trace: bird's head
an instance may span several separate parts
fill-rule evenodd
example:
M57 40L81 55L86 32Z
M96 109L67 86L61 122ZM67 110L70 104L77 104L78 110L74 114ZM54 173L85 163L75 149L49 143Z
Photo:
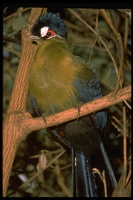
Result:
M47 13L39 17L33 26L31 30L32 35L31 35L30 39L34 41L34 40L41 39L50 39L54 37L60 37L67 38L67 30L65 25L62 19L55 14L53 13Z

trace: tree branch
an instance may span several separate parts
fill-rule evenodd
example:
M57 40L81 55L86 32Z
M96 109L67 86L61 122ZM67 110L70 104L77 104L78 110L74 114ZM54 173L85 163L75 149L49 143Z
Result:
M15 81L14 86L10 100L9 107L7 113L7 115L4 122L3 131L3 196L6 196L7 186L8 188L8 182L10 175L12 167L12 166L19 142L23 139L25 135L24 131L25 130L20 128L20 123L23 118L27 118L27 115L25 115L26 102L27 98L28 90L28 75L29 65L31 61L34 54L36 48L31 45L31 43L29 39L30 33L30 28L32 24L41 13L43 9L41 8L33 8L31 11L30 17L29 18L28 23L24 28L22 32L22 47L23 45L22 51L22 55L17 72Z
M79 117L78 110L79 109L72 108L71 109L58 113L54 114L50 116L46 117L46 124L44 121L42 117L40 117L29 119L24 119L22 123L21 124L22 127L25 127L25 131L31 132L37 130L52 126L61 124L62 123L75 119ZM92 101L88 103L82 105L80 109L80 117L97 111L103 109L121 102L130 98L131 98L131 86L128 86L124 88L120 90L119 90L116 96L112 96L115 94L112 92L107 95L103 97Z

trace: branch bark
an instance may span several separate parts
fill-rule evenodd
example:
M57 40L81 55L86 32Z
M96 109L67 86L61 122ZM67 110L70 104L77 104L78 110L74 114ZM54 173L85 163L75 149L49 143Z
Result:
M30 117L29 115L25 114L26 102L28 90L28 75L29 65L31 61L35 51L35 46L34 48L29 39L30 33L30 28L33 23L36 19L41 13L43 9L41 8L32 8L31 13L29 18L28 23L24 28L22 32L22 55L17 72L13 90L12 93L8 110L7 115L4 122L3 129L3 196L6 196L7 186L8 188L8 182L14 159L17 149L19 142L24 139L25 136L24 129L21 129L20 126L21 120L25 118Z
M21 120L21 125L23 128L24 126L26 131L30 132L52 126L58 125L65 122L70 121L79 117L78 109L72 108L71 109L58 113L52 115L45 118L46 122L46 124L44 121L42 117L40 117L29 119L24 119L22 122ZM92 101L88 103L82 105L80 109L80 117L84 116L86 115L97 111L108 107L119 103L123 101L131 98L131 87L130 85L118 91L117 95L114 96L114 92L112 92L107 95L103 97Z

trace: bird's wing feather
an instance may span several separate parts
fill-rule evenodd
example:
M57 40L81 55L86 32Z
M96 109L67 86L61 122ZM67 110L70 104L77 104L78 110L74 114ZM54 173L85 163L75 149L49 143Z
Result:
M87 62L81 58L77 56L75 56L76 61L77 59L78 66L81 66L81 72L79 69L79 73L77 77L73 82L74 87L76 88L79 100L84 103L89 102L95 99L99 98L103 96L102 91L102 87L101 82L98 78L96 74L94 69L93 68L89 66ZM94 116L94 121L95 127L99 129L105 127L107 122L107 113L104 111L99 111L101 112L96 112ZM83 79L82 75L82 72L84 69L84 73L85 75ZM80 67L79 68L80 70Z

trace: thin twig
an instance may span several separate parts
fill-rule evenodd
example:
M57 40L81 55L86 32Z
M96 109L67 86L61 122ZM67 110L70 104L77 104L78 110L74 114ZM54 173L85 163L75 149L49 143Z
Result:
M99 40L105 48L111 59L114 65L116 71L117 77L118 75L118 67L116 62L111 52L110 53L110 48L108 46L104 41L102 38L103 37L100 37L94 29L84 20L75 12L71 9L68 8L69 11L79 19L82 23L86 25L86 27L87 27L97 36Z
M59 162L57 159L56 161L55 165L56 163L55 168L55 172L57 176L57 180L58 184L61 188L64 193L64 195L65 193L67 197L72 197L72 193L71 192L67 187L65 184L64 178L62 174L61 173L60 164L59 166Z
M95 47L98 37L96 35L94 42L94 43L91 50L88 63L89 65L93 54L93 52ZM96 18L95 30L98 31L98 11L97 9Z
M16 12L15 12L12 14L8 16L3 19L4 22L16 16L21 12L22 13L27 11L31 9L30 6L29 8L25 8L22 10L21 11L19 10Z
M116 85L116 88L115 89L117 93L118 87L119 83L120 84L120 88L122 88L123 80L123 68L124 54L124 50L122 40L120 33L118 33L118 32L115 28L110 18L107 14L105 10L103 9L101 9L101 11L105 19L109 25L111 29L115 35L117 40L118 40L119 48L118 46L119 58L119 71L117 75L118 75L118 81Z
M128 23L129 21L126 17L125 20L125 26L124 31L125 29L124 36L124 49L126 50L128 42L127 39L128 41Z
M131 179L131 174L132 170L131 166L132 168L131 163L131 155L130 155L127 162L129 167L128 168L128 173L126 179L126 186L127 186Z
M67 151L65 150L64 150L59 154L50 162L46 165L45 169L40 170L39 172L32 177L18 188L19 189L23 188L25 186L30 182L33 180L40 174L50 166L60 157Z
M126 185L126 181L127 167L127 141L126 136L127 138L126 129L126 106L123 106L123 133L124 131L123 140L123 152L124 166L124 173L125 171L124 175L125 173L124 182L124 188Z
M102 177L104 188L104 192L106 198L107 196L107 186L105 174L105 173L104 169L102 173Z

